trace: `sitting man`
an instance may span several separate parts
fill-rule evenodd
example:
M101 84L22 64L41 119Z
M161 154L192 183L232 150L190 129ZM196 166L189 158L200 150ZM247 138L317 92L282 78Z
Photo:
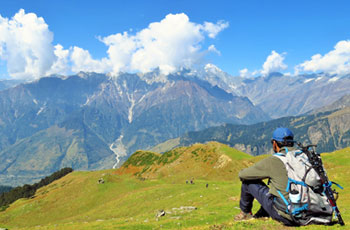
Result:
M251 212L254 198L260 203L261 207L257 214L253 217L269 216L276 220L281 222L286 225L293 227L294 223L289 215L275 208L274 200L280 196L277 191L281 191L284 197L288 200L288 193L285 188L286 188L288 181L287 171L283 162L277 156L270 156L258 162L252 166L240 171L239 176L242 182L240 202L240 206L241 212L235 218L236 221L253 219ZM273 132L273 137L271 141L274 152L285 154L287 146L289 150L293 150L294 140L293 142L294 134L287 128L278 128ZM270 188L261 180L268 179Z

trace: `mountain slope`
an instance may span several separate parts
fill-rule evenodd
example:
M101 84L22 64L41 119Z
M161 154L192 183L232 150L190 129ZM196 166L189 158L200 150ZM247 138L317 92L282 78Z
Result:
M189 132L179 138L177 146L187 146L196 143L205 143L209 141L216 141L227 144L247 153L254 155L269 153L272 151L270 141L274 130L278 127L289 127L293 132L295 136L294 140L307 144L317 144L317 150L320 152L332 151L349 146L350 142L350 108L347 107L341 110L330 112L294 117L287 117L252 125L242 125L226 124L221 126L213 127L201 131L193 132ZM164 152L175 145L161 146Z
M236 95L245 96L257 106L258 106L272 118L278 118L286 116L292 116L301 115L308 112L330 104L341 98L342 96L347 95L350 90L350 75L329 75L321 73L317 74L309 74L292 76L279 73L271 73L266 76L262 76L247 78L231 76L221 70L214 65L208 64L200 75L204 79L214 85L216 85Z
M269 117L251 103L247 98L235 96L192 75L181 72L170 75L161 75L158 71L142 75L123 73L115 77L93 73L80 73L70 77L57 76L45 77L33 82L19 85L0 92L0 158L6 162L0 167L0 184L18 185L22 183L32 183L45 174L49 174L57 170L61 167L72 167L79 170L108 168L119 166L130 154L138 149L147 149L159 143L178 136L192 130L198 130L227 122L248 124L269 119Z
M248 222L233 222L233 216L239 213L239 205L240 183L236 173L241 169L259 160L264 156L253 157L218 143L210 143L206 145L197 145L187 148L177 149L181 153L178 158L191 156L192 152L199 148L204 150L196 152L198 156L192 158L192 162L201 166L206 165L205 156L209 154L218 156L217 160L212 164L211 170L224 173L228 177L205 175L200 179L194 176L194 184L188 184L183 180L183 176L187 171L189 176L198 171L202 172L202 168L192 164L192 168L188 169L182 166L188 164L183 161L176 165L172 163L162 165L158 170L165 169L169 166L173 170L177 169L176 173L163 174L159 179L144 179L127 174L121 174L120 171L110 170L87 172L74 172L49 185L38 190L34 197L27 199L21 199L12 204L5 212L1 212L0 219L0 226L12 229L95 229L150 229L154 228L175 229L242 229L246 228L265 229L284 229L283 225L271 220L255 220ZM350 186L348 178L349 174L348 166L350 149L348 148L332 153L322 155L330 179L338 182L345 187ZM349 207L350 201L349 190L340 190L340 195L337 202L345 223L350 222ZM233 168L234 172L225 173L226 167L214 168L221 156L227 156L237 167ZM144 152L132 155L133 161L125 164L151 163L148 165L155 165L155 161L147 161L149 154ZM308 226L304 229L324 229L324 226ZM165 210L165 216L156 218L159 210ZM260 206L254 205L253 211L257 211ZM154 153L150 156L162 157L158 154ZM97 183L102 178L105 183Z
M0 80L0 91L3 90L14 87L19 84L24 82L21 80Z
M2 183L14 185L19 184L31 183L40 179L64 167L70 167L81 170L94 169L99 169L107 167L111 168L115 162L113 152L109 149L107 144L92 132L88 130L82 133L81 129L68 129L65 127L53 126L45 130L38 132L30 137L23 139L0 153L0 160L3 162L0 167L1 177Z
M207 89L195 81L181 80L167 83L164 87L156 89L143 97L142 101L135 105L134 110L133 122L125 129L123 142L129 151L135 151L138 149L147 149L159 143L181 135L189 130L199 130L203 128L228 122L237 123L250 123L257 120L265 120L269 118L259 109L254 107L248 99L241 97L236 97L220 89Z
M338 100L334 102L333 103L315 110L313 111L311 111L311 113L315 113L331 111L342 109L346 107L350 107L350 96L349 94L342 97Z
M315 109L332 103L350 91L350 76L346 76L342 77L338 76L314 75L286 76L279 74L271 74L270 76L257 78L253 80L249 84L247 83L238 88L239 95L246 96L256 105L260 106L261 108L273 118L278 118L283 116L300 115Z
M81 105L85 103L87 95L95 92L99 90L99 86L103 78L101 75L93 75L90 79L85 80L78 76L73 76L66 79L55 77L42 78L35 82L20 85L0 92L0 150L1 150L13 144L17 141L21 139L32 135L38 131L45 129L64 121L73 112L79 110Z

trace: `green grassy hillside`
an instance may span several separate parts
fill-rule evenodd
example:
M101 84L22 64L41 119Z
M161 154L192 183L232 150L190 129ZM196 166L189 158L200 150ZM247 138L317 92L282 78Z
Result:
M205 145L197 144L187 148L179 148L161 155L156 153L139 151L134 154L120 169L88 172L74 172L49 185L38 190L34 197L27 199L21 199L12 204L6 211L0 213L0 227L5 227L9 229L103 229L241 229L249 228L264 229L289 229L272 220L255 220L247 222L234 222L233 218L239 211L240 182L236 176L240 169L248 166L266 156L253 157L221 144L212 142ZM350 224L349 175L349 161L350 147L333 153L322 154L330 179L338 182L346 188L340 192L338 203L345 222ZM341 227L337 225L332 227L318 226L308 226L301 229L332 229ZM155 217L159 210L164 210L167 215L160 217ZM185 182L193 178L194 184ZM254 212L260 207L255 204ZM105 183L97 183L102 178Z
M238 172L243 165L247 166L252 163L253 157L237 150L216 142L210 142L204 145L202 144L195 144L189 147L182 147L171 150L162 154L154 153L146 151L139 151L133 154L116 173L121 175L124 174L132 174L140 178L153 179L162 178L179 182L183 182L193 178L207 180L221 180L231 181L236 179Z

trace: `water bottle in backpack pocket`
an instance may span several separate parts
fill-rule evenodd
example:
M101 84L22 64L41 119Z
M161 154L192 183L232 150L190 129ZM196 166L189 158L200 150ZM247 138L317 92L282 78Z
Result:
M281 192L277 190L286 207L285 213L289 214L294 221L300 225L306 225L311 223L318 224L330 224L332 220L333 210L327 198L323 193L321 188L319 192L317 188L321 185L319 176L310 163L305 153L299 150L289 151L286 148L286 154L275 154L284 164L286 168L288 177L288 183L285 191L289 193L289 199L284 198Z
M300 217L300 211L298 212L302 206L301 203L301 198L300 194L297 190L293 190L289 192L290 207L291 205L290 210L293 214L294 212L296 217Z

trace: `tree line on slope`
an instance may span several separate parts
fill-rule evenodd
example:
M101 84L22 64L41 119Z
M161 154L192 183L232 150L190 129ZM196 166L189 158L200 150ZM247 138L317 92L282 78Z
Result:
M0 185L0 194L7 192L13 189L13 187L8 186L4 186Z
M51 183L54 181L59 179L73 171L73 169L68 167L67 167L55 172L49 176L48 176L44 178L39 182L32 185L24 184L26 185L16 187L11 190L7 192L2 193L0 196L0 211L3 211L7 209L11 203L21 198L29 198L33 196L38 189Z

